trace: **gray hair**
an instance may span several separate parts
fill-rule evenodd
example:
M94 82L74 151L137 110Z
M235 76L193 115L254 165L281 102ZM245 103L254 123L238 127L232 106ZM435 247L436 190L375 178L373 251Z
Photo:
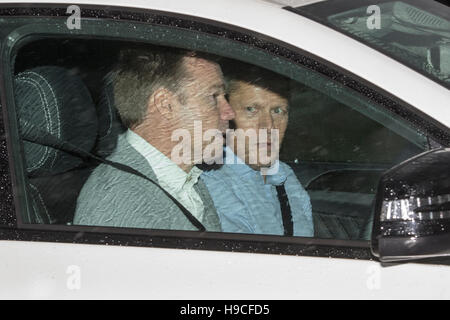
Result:
M113 86L115 105L117 110L124 125L129 128L138 125L143 122L147 113L148 98L159 88L163 87L179 95L179 98L182 103L185 98L183 94L183 82L189 79L189 75L183 63L183 57L196 56L194 52L170 48L152 48L126 49L120 51L119 60L111 76Z

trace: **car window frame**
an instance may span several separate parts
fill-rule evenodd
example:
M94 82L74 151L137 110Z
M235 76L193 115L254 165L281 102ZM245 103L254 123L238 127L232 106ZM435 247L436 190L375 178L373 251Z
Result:
M11 75L4 67L5 59L4 46L2 42L2 54L0 90L5 129L6 138L9 159L11 187L9 194L10 200L14 191L14 203L8 211L0 214L0 240L46 241L155 247L247 252L360 259L370 260L375 259L371 254L369 241L325 239L263 235L256 235L168 230L158 230L81 226L41 225L31 225L19 224L14 209L20 209L23 192L20 188L20 170L21 164L17 162L17 148L11 141L18 141L18 132L10 120L16 116L8 107L8 102L13 100ZM365 92L379 103L383 102L386 108L403 117L408 116L431 137L435 138L446 145L450 145L450 133L436 121L418 113L416 109L379 88L330 63L290 45L251 31L217 22L195 17L146 9L115 7L104 8L93 5L82 5L82 17L94 17L100 19L116 19L118 14L123 16L123 20L146 22L151 16L157 23L171 27L175 24L178 28L183 26L192 30L226 37L232 40L239 39L247 45L255 45L265 50L281 52L288 56L295 53L291 60L329 77L333 77L350 88L360 93ZM49 4L32 7L24 5L8 5L19 9L15 11L14 15L24 16L57 17L65 16L66 5ZM1 4L0 15L11 15L7 4Z

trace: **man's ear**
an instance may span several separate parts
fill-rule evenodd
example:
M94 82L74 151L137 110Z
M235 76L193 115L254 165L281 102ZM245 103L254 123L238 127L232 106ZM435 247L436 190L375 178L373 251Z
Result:
M148 110L150 114L157 112L162 116L167 119L171 118L173 114L173 109L171 104L172 102L173 95L170 91L165 88L158 88L150 97L148 103Z

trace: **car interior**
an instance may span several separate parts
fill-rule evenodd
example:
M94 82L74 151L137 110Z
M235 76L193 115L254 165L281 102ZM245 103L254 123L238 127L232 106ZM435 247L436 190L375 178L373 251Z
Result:
M129 44L120 41L89 39L72 39L56 38L37 40L22 47L15 58L14 67L15 78L14 89L25 163L29 209L26 216L22 217L24 223L59 224L70 225L74 215L78 194L91 173L98 163L73 151L68 145L105 159L114 150L118 135L126 130L115 110L111 82L108 75L114 64L119 50ZM386 121L386 125L380 124L380 114L367 109L357 110L331 97L306 86L293 87L291 93L289 124L280 154L280 159L290 165L309 194L312 203L315 237L320 238L351 240L368 240L370 236L374 198L378 182L383 172L394 165L424 150L424 140L420 136L409 139L411 134L392 120Z

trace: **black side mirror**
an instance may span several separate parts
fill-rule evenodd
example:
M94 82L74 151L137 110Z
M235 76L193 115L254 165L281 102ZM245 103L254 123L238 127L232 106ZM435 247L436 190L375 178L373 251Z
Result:
M372 253L379 258L381 262L393 262L450 256L450 148L445 149L437 149L423 153L396 166L384 174L379 183L375 207L375 212L372 236Z

